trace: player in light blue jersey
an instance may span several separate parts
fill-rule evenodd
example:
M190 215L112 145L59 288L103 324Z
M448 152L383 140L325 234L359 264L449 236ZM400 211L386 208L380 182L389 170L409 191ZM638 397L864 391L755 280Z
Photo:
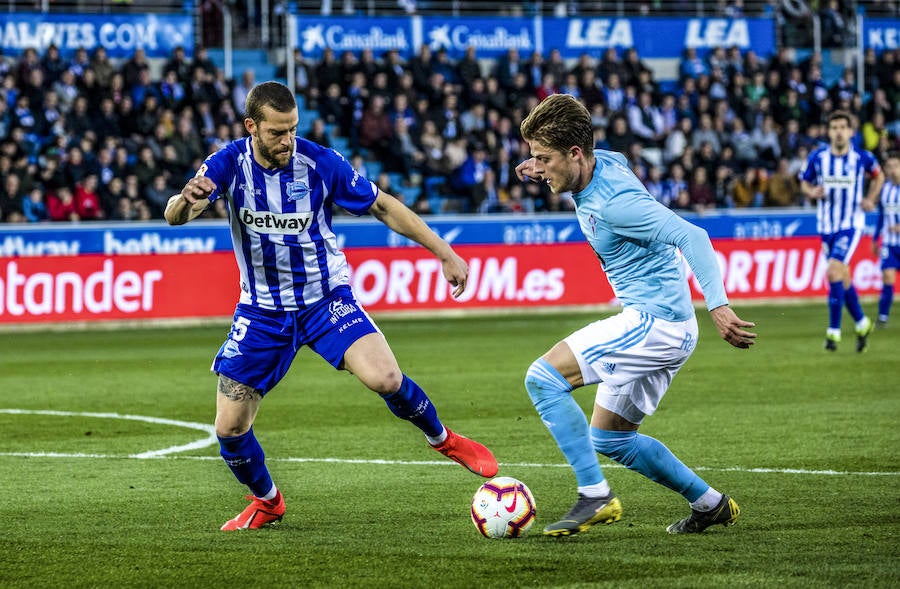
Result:
M338 247L331 224L333 204L357 215L370 213L393 230L424 246L441 261L443 274L457 297L465 290L468 265L412 211L354 171L339 153L295 136L299 113L293 94L282 84L267 82L253 87L247 97L245 127L251 137L237 140L208 157L182 191L169 200L164 216L171 225L180 225L198 217L211 202L222 197L227 206L235 255L240 271L240 298L230 333L214 359L212 370L219 375L215 426L221 454L237 479L251 490L250 505L220 528L226 531L260 527L281 520L285 510L283 495L274 485L252 427L263 397L283 378L300 348L306 345L338 369L347 370L384 399L391 412L421 428L432 447L474 473L493 478L499 467L489 449L445 428L427 394L401 370L383 334L353 296L346 259Z
M593 150L591 116L585 107L571 96L559 94L547 97L521 122L522 135L529 145L532 157L516 167L518 176L546 182L554 193L572 191L579 224L624 309L620 314L590 324L565 338L529 367L524 384L540 416L576 474L578 501L559 521L544 528L545 535L566 536L584 531L596 523L611 523L621 518L622 508L598 464L598 452L681 494L691 505L691 515L667 527L670 533L699 533L713 524L732 525L740 515L736 501L710 486L675 457L664 444L637 431L646 416L653 414L672 380L697 345L698 328L683 264L675 249L680 249L701 285L711 316L722 337L737 348L747 348L754 342L753 323L741 320L729 307L717 261L708 234L657 202L630 170L624 155L604 150ZM576 387L599 384L590 424L571 394Z
M883 283L878 306L877 326L886 328L894 296L894 291L897 271L900 266L900 154L891 152L886 161L884 167L886 179L881 191L878 203L878 219L872 243L873 253L880 256Z
M857 352L864 352L875 324L863 313L857 292L851 281L850 262L859 242L865 223L864 210L874 210L876 200L884 180L878 162L870 152L855 148L851 142L853 128L851 116L842 110L829 114L827 130L830 144L812 152L799 175L802 193L817 203L817 230L821 237L824 254L828 261L826 276L829 283L828 305L829 309L829 324L826 331L825 350L836 351L841 338L842 309L846 306L855 322ZM866 174L871 177L867 196L863 199Z

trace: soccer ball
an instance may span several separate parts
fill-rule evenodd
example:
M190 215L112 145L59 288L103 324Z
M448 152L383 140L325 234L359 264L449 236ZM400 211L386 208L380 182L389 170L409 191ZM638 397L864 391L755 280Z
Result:
M471 506L471 517L478 531L484 536L490 538L515 538L524 536L534 523L536 514L534 497L526 485L517 479L509 477L496 477L480 486L474 495Z

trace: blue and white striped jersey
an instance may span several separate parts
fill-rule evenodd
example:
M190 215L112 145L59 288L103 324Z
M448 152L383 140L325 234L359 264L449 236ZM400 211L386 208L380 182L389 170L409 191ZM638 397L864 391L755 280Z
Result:
M335 151L298 137L290 164L270 171L254 161L251 138L236 140L207 158L196 174L212 180L218 188L209 199L225 198L228 209L233 247L240 272L241 302L273 310L298 310L312 305L340 285L349 284L350 278L345 256L339 248L332 227L332 202L359 216L369 211L377 196L377 186L361 176Z
M825 197L817 200L817 230L822 235L829 235L844 230L854 229L861 230L865 223L864 213L860 205L864 195L864 181L866 173L876 176L881 173L879 164L871 152L851 146L847 154L839 156L834 155L829 145L813 150L799 175L800 179L814 185L823 185L825 190Z
M900 183L895 183L887 179L880 193L878 212L878 220L876 224L874 238L876 241L880 234L883 246L889 246L900 247L900 232L887 230L892 227L896 227L900 228Z

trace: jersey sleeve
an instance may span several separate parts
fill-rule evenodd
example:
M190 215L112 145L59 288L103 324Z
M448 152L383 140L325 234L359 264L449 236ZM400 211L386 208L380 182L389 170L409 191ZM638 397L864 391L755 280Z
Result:
M690 223L656 201L648 195L642 196L623 194L609 201L603 212L604 219L615 227L617 233L636 240L662 242L679 248L698 280L709 310L728 304L728 301L717 259L709 237L705 230Z
M319 164L324 165L328 171L329 191L334 203L342 207L350 213L359 216L365 214L373 204L377 196L378 190L375 184L362 176L338 153L328 149Z
M236 172L236 162L233 156L226 147L217 151L209 155L198 169L194 177L204 176L213 181L217 188L210 194L209 199L212 202L223 196L233 182Z
M863 154L864 155L863 162L864 168L873 178L879 176L881 172L881 168L879 163L876 157L872 153L868 151L864 151Z
M806 161L798 175L800 180L812 184L816 184L818 180L814 163L813 162L813 154L811 154Z

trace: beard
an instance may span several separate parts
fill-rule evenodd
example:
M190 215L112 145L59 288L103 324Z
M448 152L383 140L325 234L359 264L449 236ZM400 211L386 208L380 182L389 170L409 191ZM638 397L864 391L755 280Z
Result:
M283 152L277 152L272 150L265 146L258 135L254 137L255 141L254 147L259 155L260 159L267 163L266 167L270 169L284 167L289 162L293 149Z

